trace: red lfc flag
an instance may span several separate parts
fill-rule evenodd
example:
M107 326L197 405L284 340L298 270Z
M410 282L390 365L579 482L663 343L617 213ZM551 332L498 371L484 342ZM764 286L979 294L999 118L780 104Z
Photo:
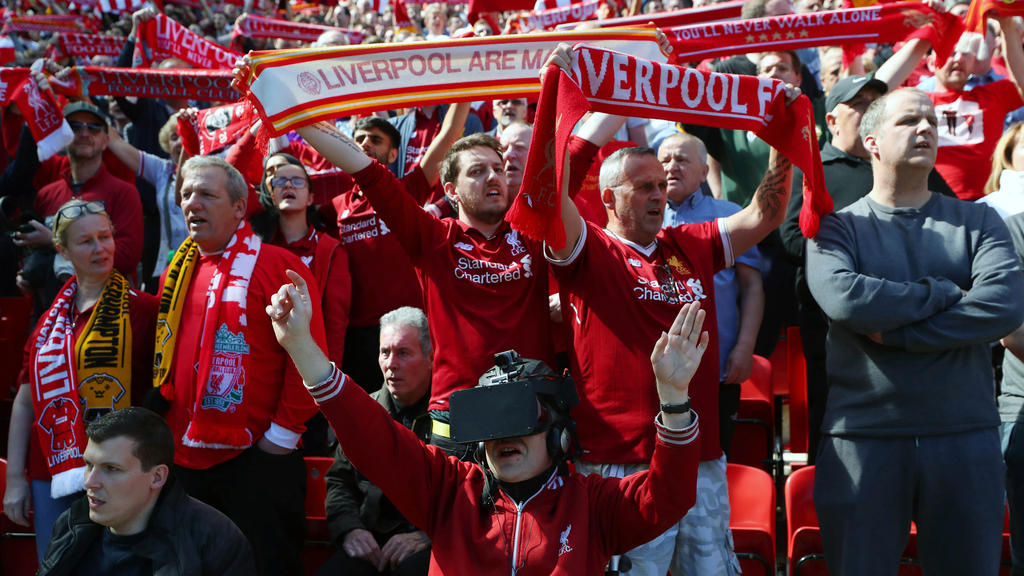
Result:
M985 19L989 13L993 11L1001 15L1008 16L1024 16L1024 0L972 0L966 18L966 31L984 34Z
M62 115L61 109L50 92L40 89L28 70L24 68L0 68L0 104L5 106L12 101L16 103L37 144L37 154L40 161L45 160L68 145L74 138L72 130Z

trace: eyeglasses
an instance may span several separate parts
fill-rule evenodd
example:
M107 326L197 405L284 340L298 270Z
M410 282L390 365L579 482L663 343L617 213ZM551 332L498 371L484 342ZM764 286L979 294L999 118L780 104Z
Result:
M276 177L271 180L271 185L274 187L283 187L290 184L293 188L299 189L306 188L307 184L306 180L304 178L295 176L297 177Z
M57 229L62 218L70 220L74 220L85 214L106 214L105 203L101 201L91 201L81 204L77 204L61 208L58 212L54 224L54 228Z
M72 121L68 121L69 125L74 133L78 133L86 129L92 134L98 134L104 131L106 127L104 124L94 123L88 123Z

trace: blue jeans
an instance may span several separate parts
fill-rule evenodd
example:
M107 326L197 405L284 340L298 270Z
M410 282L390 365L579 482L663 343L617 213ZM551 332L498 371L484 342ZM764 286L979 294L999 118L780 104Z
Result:
M37 552L40 563L50 540L55 522L62 513L67 510L75 499L81 497L82 493L71 494L57 499L50 498L50 482L41 480L31 480L31 489Z
M1002 450L1006 467L1006 494L1010 515L1010 544L1013 575L1024 574L1024 440L1021 436L1024 432L1024 426L1017 427L1015 422L1003 422L1002 427Z

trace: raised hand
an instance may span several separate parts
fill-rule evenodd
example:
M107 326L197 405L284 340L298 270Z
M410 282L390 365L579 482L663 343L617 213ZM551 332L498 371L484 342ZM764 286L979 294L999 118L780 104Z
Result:
M700 307L699 301L686 304L681 308L668 332L662 334L656 343L651 356L660 402L668 404L679 404L689 399L688 391L689 384L700 363L709 341L708 331L701 331L706 314Z
M266 308L266 312L271 319L276 338L283 348L290 350L297 345L303 345L312 341L309 325L312 312L312 306L308 288L304 279L294 271L287 269L286 273L292 283L281 286L277 293L272 295L270 304Z

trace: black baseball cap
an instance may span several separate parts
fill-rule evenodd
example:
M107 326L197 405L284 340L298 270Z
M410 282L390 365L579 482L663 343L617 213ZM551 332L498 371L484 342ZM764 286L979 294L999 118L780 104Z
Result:
M63 116L66 118L77 112L87 112L92 114L101 120L104 124L109 126L109 120L107 114L99 107L88 101L76 101L67 105L63 110Z
M826 99L826 112L831 113L839 103L845 103L852 99L862 90L869 87L883 94L887 92L888 88L886 83L873 77L858 75L854 75L842 79L835 84L832 88Z

